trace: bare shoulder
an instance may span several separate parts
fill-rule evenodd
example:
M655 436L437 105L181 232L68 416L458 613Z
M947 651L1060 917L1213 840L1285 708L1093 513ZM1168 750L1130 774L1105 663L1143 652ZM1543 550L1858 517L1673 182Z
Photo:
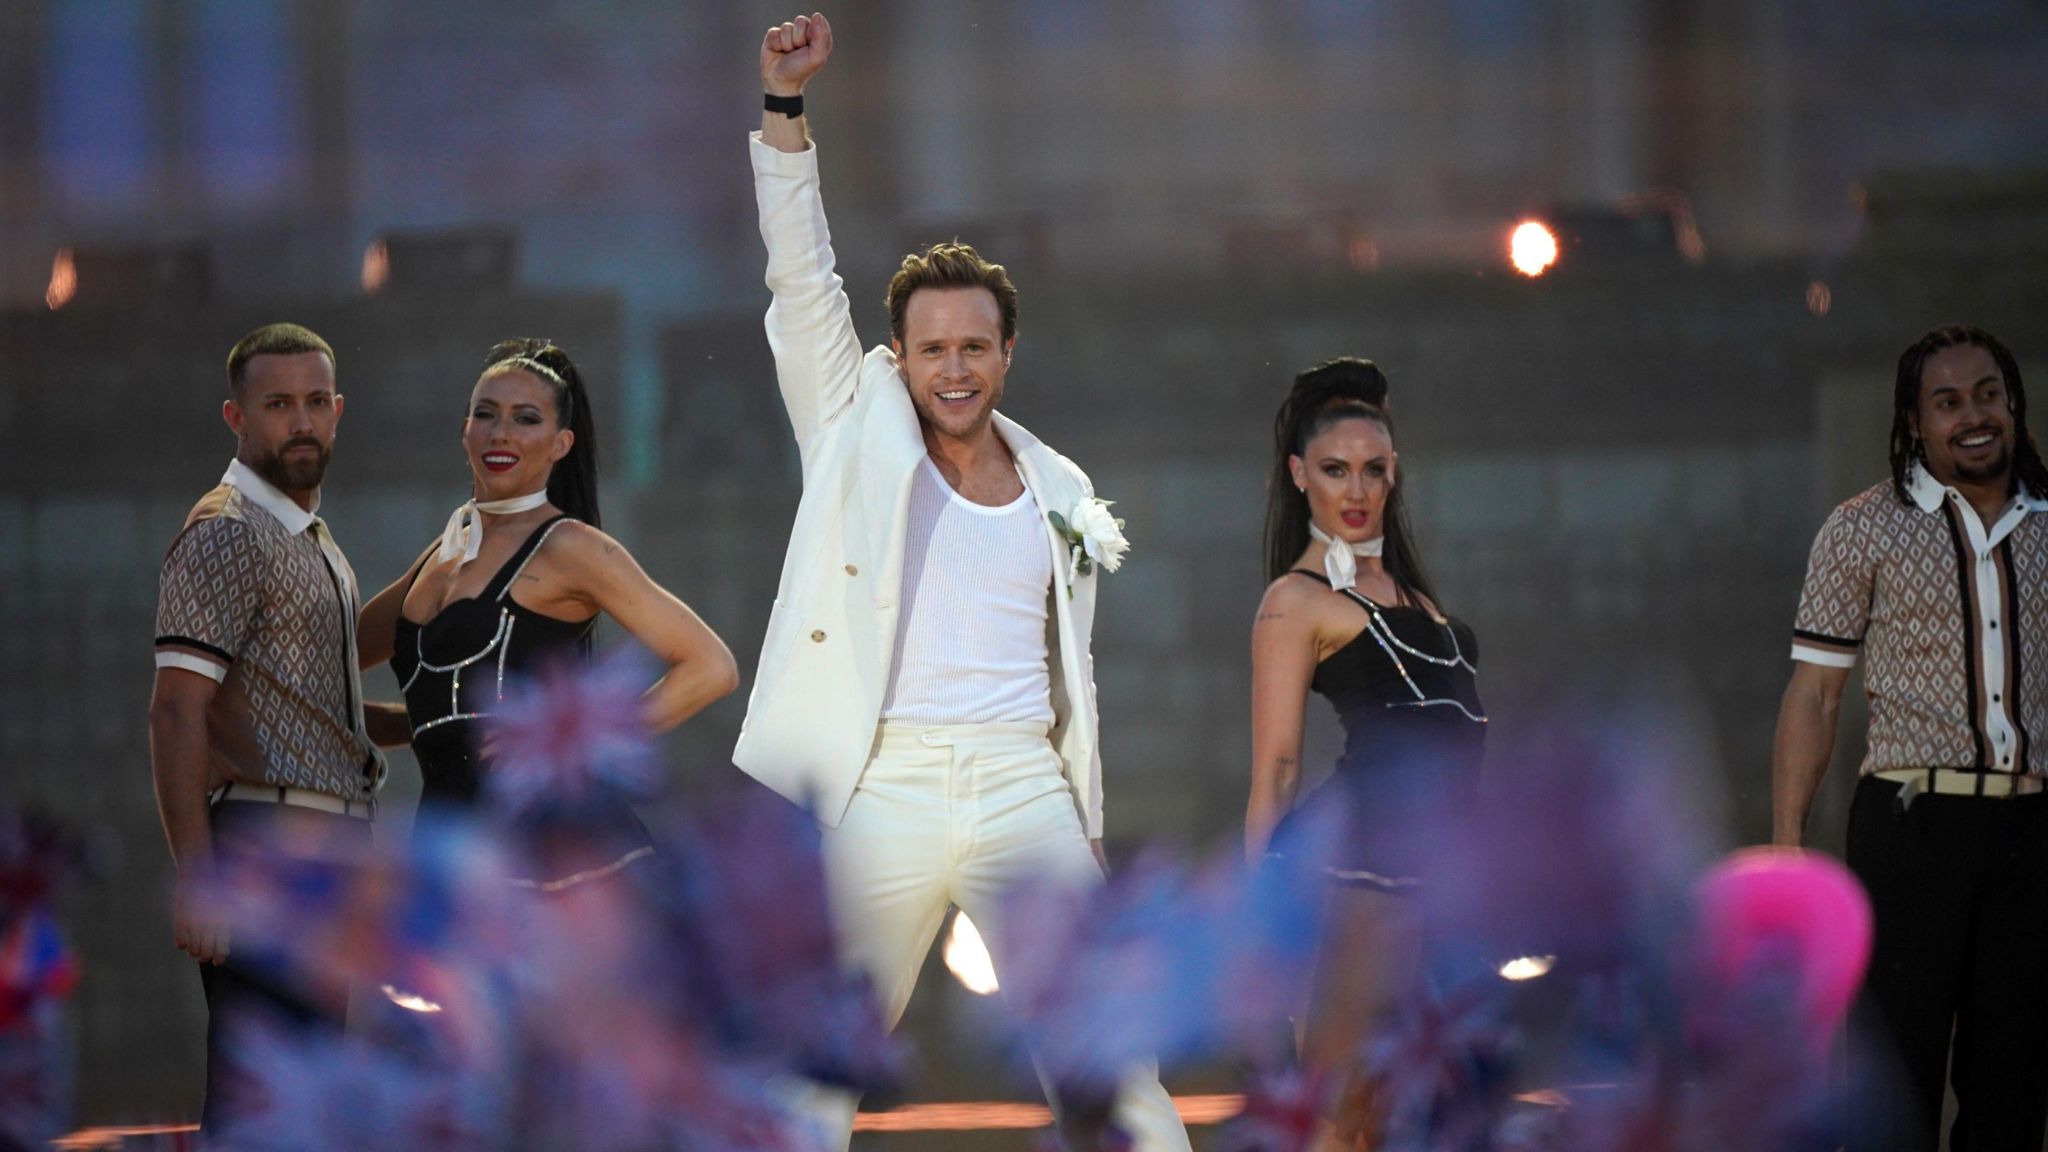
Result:
M571 568L603 567L631 558L624 546L604 531L581 521L572 519L559 522L552 531L540 553L555 562Z
M1284 574L1270 583L1261 599L1255 624L1259 626L1286 621L1290 621L1313 628L1320 622L1328 607L1326 589L1311 579L1290 574Z

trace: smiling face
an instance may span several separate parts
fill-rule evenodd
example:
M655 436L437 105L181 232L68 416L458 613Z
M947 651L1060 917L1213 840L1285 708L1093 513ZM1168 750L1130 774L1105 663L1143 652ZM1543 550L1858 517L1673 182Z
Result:
M1390 433L1384 424L1363 414L1341 418L1326 425L1309 440L1302 453L1288 458L1294 483L1305 492L1313 524L1327 534L1346 543L1366 542L1384 534L1384 510L1395 483L1397 459Z
M939 436L960 440L975 439L987 430L1004 393L1004 380L1014 342L1002 340L1002 317L994 294L984 287L920 288L905 303L903 340L894 342L912 401L923 423Z
M480 501L501 500L526 495L546 488L555 462L568 455L575 433L561 426L552 385L524 368L510 367L487 372L475 387L464 424L464 440L474 480L475 497Z
M1996 360L1986 348L1971 343L1942 348L1928 357L1922 371L1919 401L1911 426L1924 447L1926 469L1942 484L1996 484L2010 479L2016 438L2007 384Z
M305 496L318 489L324 477L342 408L342 398L335 390L334 365L325 352L263 353L250 358L223 414L239 440L238 459L287 495Z

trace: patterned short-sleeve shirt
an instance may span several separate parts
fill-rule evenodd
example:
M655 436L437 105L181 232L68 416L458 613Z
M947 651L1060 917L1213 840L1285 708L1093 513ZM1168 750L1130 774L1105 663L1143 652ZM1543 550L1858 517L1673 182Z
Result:
M382 782L385 760L369 739L362 715L354 630L358 602L354 575L319 521L238 462L221 485L196 504L162 567L156 626L156 664L208 675L221 684L208 708L209 788L234 781L310 789L352 801L367 800Z
M1886 481L1839 505L1827 519L1813 545L1795 625L1794 659L1848 668L1862 655L1871 718L1863 773L1930 767L2048 775L2048 749L2036 749L2034 737L2048 733L2048 514L2048 501L2017 496L1988 528L1962 496L1914 465L1904 503Z

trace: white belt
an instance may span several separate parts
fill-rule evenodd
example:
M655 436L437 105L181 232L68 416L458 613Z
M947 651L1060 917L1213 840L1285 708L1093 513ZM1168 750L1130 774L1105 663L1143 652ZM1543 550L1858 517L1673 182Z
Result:
M1003 722L951 725L922 725L884 721L879 723L873 747L878 750L885 747L895 748L973 746L994 747L1045 744L1049 733L1049 725L1039 721Z
M374 818L375 800L353 801L313 790L293 787L231 782L216 789L209 794L209 805L226 800L280 804L308 808L329 813L368 820Z
M2041 777L2009 773L1933 768L1884 770L1873 774L1879 779L1904 785L1899 794L1900 804L1907 805L1919 794L1975 796L2001 799L2043 792L2044 781Z

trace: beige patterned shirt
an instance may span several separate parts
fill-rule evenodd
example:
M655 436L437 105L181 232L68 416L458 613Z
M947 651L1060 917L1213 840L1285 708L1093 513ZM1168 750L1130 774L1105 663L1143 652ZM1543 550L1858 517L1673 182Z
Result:
M1886 481L1841 504L1824 523L1813 546L1795 624L1793 659L1850 668L1862 652L1871 717L1863 773L1928 767L2048 775L2048 750L2035 749L2034 735L2048 733L2048 516L2048 501L2017 495L1988 529L1968 502L1915 464L1909 477L1909 503L1902 503Z
M321 521L237 460L218 487L196 504L162 567L156 627L156 666L205 674L221 684L208 709L209 789L234 781L310 789L354 802L368 799L382 783L386 763L368 736L363 717L355 638L358 597L354 574Z

